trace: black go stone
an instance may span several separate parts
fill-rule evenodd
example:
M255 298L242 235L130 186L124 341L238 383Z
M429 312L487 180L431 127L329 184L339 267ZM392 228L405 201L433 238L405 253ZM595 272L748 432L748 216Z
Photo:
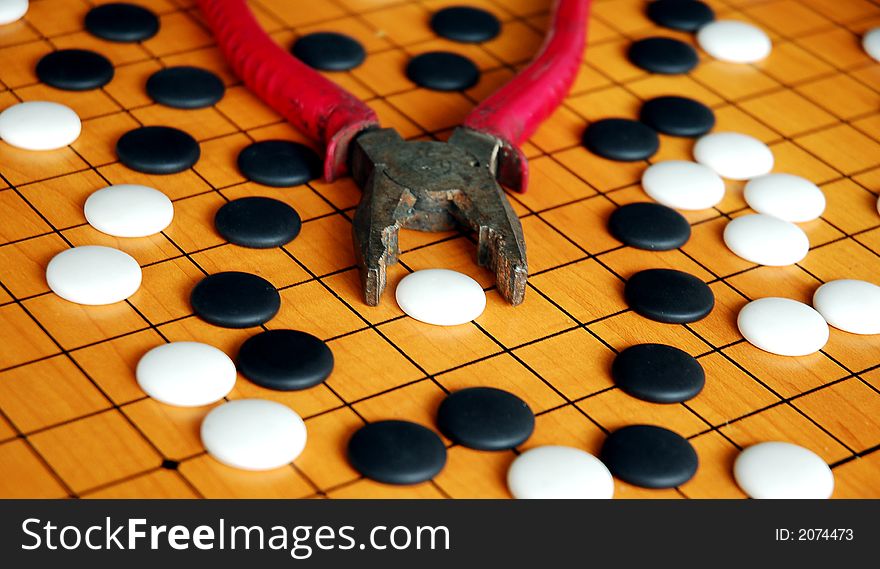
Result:
M237 368L242 375L257 385L270 389L282 391L301 390L317 385L327 379L334 368L334 357L326 343L313 335L300 331L280 329L261 332L251 337L242 344L237 357Z
M637 313L652 320L665 323L689 323L699 321L710 313L714 306L714 295L706 283L694 276L684 272L670 269L647 269L632 275L626 283L624 289L624 296L629 306Z
M441 404L438 410L437 423L441 432L455 442L469 448L480 450L504 450L513 448L525 442L531 435L534 429L535 417L528 405L514 394L498 389L486 387L475 387L459 390L449 395Z
M689 98L676 96L663 96L648 100L642 105L639 119L659 132L673 136L690 137L699 137L709 132L715 126L715 117L713 111L705 105L695 100Z
M240 153L237 160L239 170L247 179L262 184L275 187L290 187L300 185L320 177L322 172L322 161L315 151L303 144L285 140L267 140L254 143L243 149Z
M245 197L228 202L217 211L214 221L218 233L231 243L245 247L261 249L279 247L290 242L299 234L301 227L301 219L294 209L281 201L265 197Z
M583 133L583 143L588 150L604 158L617 161L637 161L646 159L656 153L659 148L659 137L653 129L638 121L622 118L606 118L589 124Z
M386 420L365 425L355 432L349 441L347 452L349 462L353 468L369 479L388 484L403 485L416 484L430 480L440 472L446 463L446 448L438 435L426 427L411 422L396 420Z
M270 282L256 275L242 272L222 272L206 276L192 289L190 301L195 314L209 323L226 328L247 328L261 325L273 318L280 308L280 295Z
M614 476L628 483L642 487L656 489L672 488L682 485L693 477L698 468L698 456L690 443L685 439L676 433L660 427L648 425L633 425L621 428L611 433L604 442L600 455L602 461Z
M647 14L650 19L659 25L672 29L689 32L694 32L715 19L714 11L706 4L698 0L655 0L647 4Z
M681 41L675 39L662 37L651 37L633 42L630 47L628 53L629 60L635 65L651 73L664 74L682 74L688 72L698 65L698 55L693 47Z
M80 49L65 49L49 53L41 58L36 67L36 74L40 81L52 87L64 90L75 91L81 91L99 88L110 82L114 75L114 69L112 63L104 56L93 51Z
M679 248L687 242L691 234L691 228L686 218L676 211L666 206L651 202L639 202L624 205L615 210L609 218L608 225L610 233L624 244L641 249L657 251L664 251Z
M479 43L493 39L500 33L501 27L499 20L490 12L475 7L463 6L452 6L438 11L432 16L430 24L435 33L444 38L464 43Z
M411 59L406 68L406 74L408 78L418 85L425 88L438 91L459 91L467 89L475 85L481 76L477 67L470 59L454 53L437 51L424 53Z
M154 36L159 30L159 19L154 13L147 9L137 5L125 3L109 3L92 8L85 17L85 27L92 35L109 41L120 42L137 42L146 40Z
M699 362L688 353L671 346L660 344L639 344L627 348L617 355L612 365L612 376L617 386L630 395L642 400L658 403L678 403L692 399L701 391L705 383L705 373Z
M366 57L366 53L362 45L352 37L343 34L332 32L317 32L300 37L294 42L291 52L299 59L311 67L319 70L330 71L342 71L354 69L363 63Z
M170 107L184 109L193 109L209 107L220 101L225 93L225 87L221 79L215 74L210 71L200 68L188 66L179 66L159 70L149 77L146 84L147 94L156 102Z
M150 174L167 174L178 173L191 167L200 159L200 148L198 142L190 135L175 128L163 126L147 126L131 130L120 137L116 145L116 153L122 163L133 170Z

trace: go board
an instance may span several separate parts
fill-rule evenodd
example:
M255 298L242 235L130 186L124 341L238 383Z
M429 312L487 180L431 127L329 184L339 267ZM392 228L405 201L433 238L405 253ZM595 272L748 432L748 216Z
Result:
M880 269L880 66L860 49L859 34L880 23L880 4L870 0L709 0L718 17L754 22L772 36L771 57L754 65L723 63L701 53L700 65L684 76L651 75L627 62L626 48L635 39L658 34L693 43L693 36L659 28L646 17L642 0L594 0L586 58L566 102L524 146L533 173L529 192L509 196L524 226L531 274L525 302L512 308L494 291L494 275L475 266L472 235L403 231L400 262L390 270L389 289L378 308L362 302L351 242L351 218L361 192L350 179L278 189L246 181L235 167L238 151L254 141L279 138L312 143L254 97L226 67L196 9L189 0L134 0L160 15L159 35L138 44L114 44L97 39L82 29L87 0L33 0L25 20L0 28L0 109L28 99L64 102L83 118L83 134L71 147L36 154L0 143L0 482L1 497L509 498L504 475L518 452L542 444L570 445L597 454L607 433L627 424L663 425L690 440L701 464L695 478L675 490L646 490L615 481L615 496L623 498L743 498L731 470L740 448L779 439L809 448L834 468L836 498L880 496L880 336L858 336L835 330L821 353L793 358L772 355L747 344L736 328L736 312L751 299L774 295L808 302L820 283L844 277L877 281ZM721 241L727 221L748 212L740 182L728 182L726 198L714 209L687 213L693 236L681 249L660 253L624 247L605 229L608 216L619 205L647 199L638 182L646 164L604 161L581 147L581 135L588 122L611 116L636 118L642 101L666 93L693 97L714 109L718 129L745 132L769 144L776 158L776 171L794 172L820 185L829 203L821 219L804 224L812 249L803 262L785 268L759 267L734 256ZM335 30L357 38L368 52L360 68L326 74L374 108L383 123L410 139L444 139L476 103L511 77L539 47L548 21L549 0L329 0L308 3L279 0L252 0L251 5L264 28L285 48L304 33ZM327 382L305 391L282 393L265 390L240 377L230 399L260 397L285 403L306 419L309 445L292 466L259 473L229 469L204 453L198 427L210 408L175 408L147 398L134 381L134 365L147 350L166 341L191 340L215 345L231 355L253 331L216 328L193 316L188 293L204 275L237 269L266 277L280 292L283 307L265 328L296 328L328 340L337 366ZM537 414L536 432L520 450L484 453L449 444L447 466L432 482L396 488L362 479L345 461L346 441L364 423L397 417L435 428L436 409L446 392L477 385L497 386L521 396ZM45 280L45 264L63 249L86 244L111 245L131 254L143 267L143 285L128 301L106 306L82 307L51 294ZM643 341L669 343L697 356L707 375L705 390L687 403L660 405L635 400L614 386L608 370L616 352ZM486 312L473 323L450 328L429 326L404 316L393 300L393 286L410 271L441 266L471 275L489 292ZM717 302L711 316L692 325L661 324L639 317L624 304L623 284L635 271L656 267L681 269L709 283ZM159 188L174 201L175 220L167 230L150 238L114 239L86 225L81 206L91 192L112 183L139 183ZM294 206L304 220L300 237L281 249L249 250L226 243L213 228L213 213L227 201L246 196L270 196ZM113 147L121 134L140 125L174 125L199 140L203 156L189 171L163 176L137 173L118 163ZM152 103L144 84L155 70L184 63L215 71L228 86L223 100L204 110L177 110ZM50 50L75 47L99 51L113 62L116 77L103 88L79 93L54 90L36 81L34 64ZM440 93L418 88L404 75L410 57L435 48L463 53L483 72L478 85L464 92ZM437 38L428 25L432 10L463 2L495 13L503 24L500 36L482 45L463 45ZM689 159L693 140L663 136L654 160Z

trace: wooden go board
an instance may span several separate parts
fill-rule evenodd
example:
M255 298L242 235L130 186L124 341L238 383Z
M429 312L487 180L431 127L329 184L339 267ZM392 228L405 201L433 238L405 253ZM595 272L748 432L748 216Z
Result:
M837 498L880 496L880 336L856 336L833 329L826 348L813 356L790 358L763 353L740 338L735 314L748 300L775 294L807 302L821 282L839 278L878 279L880 263L880 67L860 49L858 34L880 23L880 3L869 0L708 0L719 16L755 22L773 37L773 54L758 65L726 64L703 56L700 65L687 76L650 75L628 63L624 53L631 40L658 34L693 42L692 36L659 28L645 17L643 0L594 0L587 55L569 98L525 146L533 175L529 193L510 196L525 229L531 273L525 304L512 309L493 290L494 276L473 263L475 247L470 235L402 232L402 254L380 308L367 307L361 299L350 238L352 213L361 193L350 179L280 190L248 182L237 171L234 158L250 142L273 138L307 140L251 95L226 66L189 0L134 0L161 15L160 34L140 44L110 44L82 31L83 16L93 3L85 0L33 0L26 20L0 28L0 108L34 99L64 102L83 118L83 135L70 147L52 152L28 152L0 145L0 497L412 497L507 498L505 474L515 452L488 453L450 445L447 466L433 482L410 487L385 486L362 479L344 460L348 437L366 421L400 417L430 426L444 392L475 385L499 386L521 396L538 415L536 431L525 446L564 443L597 453L607 431L629 424L658 424L688 437L700 456L696 478L675 490L644 490L616 481L616 497L743 498L731 475L738 449L766 440L791 441L815 451L834 468ZM693 238L680 250L661 253L624 248L605 229L607 217L617 205L647 199L638 182L645 165L604 161L579 145L587 121L611 116L636 117L641 100L664 94L685 94L714 108L720 130L744 131L771 145L779 171L797 173L821 185L829 203L823 218L805 225L813 249L802 263L785 268L757 267L729 253L720 239L725 222L748 211L739 182L728 182L726 199L715 209L688 213ZM250 6L275 40L287 48L299 34L335 30L358 38L369 54L365 63L354 71L327 74L375 108L383 123L410 138L444 138L477 101L508 79L538 49L546 26L550 0L328 0L317 2L253 0ZM197 430L208 408L173 408L147 398L134 381L134 366L144 351L165 341L192 340L210 343L233 355L251 331L212 327L192 315L187 296L201 276L223 270L242 270L266 277L282 292L282 310L266 327L302 329L329 341L338 365L326 384L292 394L266 391L240 378L230 398L262 397L287 403L307 420L310 444L293 466L257 474L227 468L205 454ZM49 292L43 271L51 256L68 247L87 244L111 245L132 254L143 267L143 286L129 301L102 307L80 307ZM704 392L685 404L661 405L634 400L613 386L608 369L615 352L633 343L666 342L697 356L708 374ZM389 293L406 272L433 267L451 268L473 276L488 290L488 309L474 324L442 329L405 318ZM710 317L693 325L662 325L637 316L623 304L623 281L637 270L654 267L680 268L709 282L718 303ZM90 192L112 183L143 183L160 189L174 199L175 221L163 234L141 239L115 239L86 225L81 206ZM213 214L225 201L252 194L270 196L293 205L305 220L300 237L283 249L247 250L225 243L212 228ZM114 142L131 127L156 124L176 125L201 141L202 157L193 169L166 177L137 174L115 161ZM213 108L183 111L152 104L143 87L148 76L163 66L192 64L217 72L228 85L224 99ZM104 89L65 93L40 84L33 73L36 61L54 48L90 48L112 59L117 75ZM474 60L482 71L480 84L464 93L437 93L414 87L402 70L411 56L434 48L460 52ZM428 26L430 11L459 2L484 7L503 20L501 36L481 46L439 40ZM655 160L689 159L692 140L664 137Z

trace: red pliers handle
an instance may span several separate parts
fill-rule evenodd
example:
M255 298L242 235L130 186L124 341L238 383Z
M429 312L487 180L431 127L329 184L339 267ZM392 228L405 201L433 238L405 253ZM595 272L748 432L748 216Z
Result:
M368 106L279 47L259 25L244 0L196 0L204 16L228 62L245 84L264 101L307 135L324 143L326 149L324 176L330 182L346 173L350 142L359 132L379 126L377 116ZM502 142L502 153L497 174L502 183L519 191L525 191L528 179L527 161L517 146L527 139L564 99L578 71L585 44L590 0L557 0L551 28L542 47L532 62L508 83L476 107L464 121L463 126L497 138Z

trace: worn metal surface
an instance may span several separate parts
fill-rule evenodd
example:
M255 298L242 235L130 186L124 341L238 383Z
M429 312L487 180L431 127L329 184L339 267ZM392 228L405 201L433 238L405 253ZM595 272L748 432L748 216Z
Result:
M477 262L495 272L498 290L513 305L523 302L528 273L525 242L521 225L495 176L502 144L498 139L464 128L457 128L448 143L432 141L405 141L392 129L369 130L355 140L351 159L353 176L364 192L354 218L353 237L366 303L377 306L386 285L386 267L397 262L399 228L427 231L445 231L461 225L474 231L478 236Z

